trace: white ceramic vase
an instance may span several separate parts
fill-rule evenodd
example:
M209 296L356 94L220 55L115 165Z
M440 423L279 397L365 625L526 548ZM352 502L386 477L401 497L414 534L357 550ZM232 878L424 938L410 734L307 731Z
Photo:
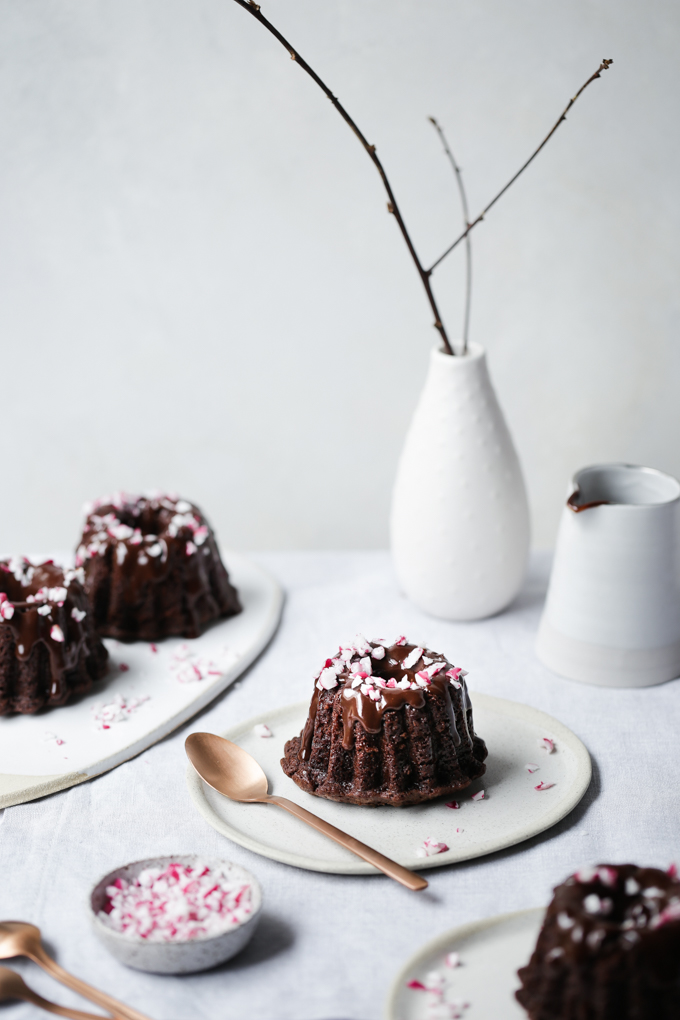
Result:
M391 547L396 572L403 591L416 605L432 615L452 620L472 620L492 615L507 606L517 594L525 572L530 534L527 498L520 465L507 425L490 381L484 349L471 343L467 354L454 357L433 349L429 371L401 456L394 488L391 517Z

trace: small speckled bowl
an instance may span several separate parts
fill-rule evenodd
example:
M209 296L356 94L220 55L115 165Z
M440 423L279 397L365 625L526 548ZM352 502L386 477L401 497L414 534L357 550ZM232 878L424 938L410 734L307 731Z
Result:
M260 917L262 902L262 891L258 880L249 872L238 865L220 860L208 859L194 855L178 855L136 861L110 872L96 884L89 898L90 915L96 935L116 959L129 967L148 972L166 974L181 974L203 971L223 963L243 949L253 935ZM149 941L117 932L109 927L97 916L107 902L106 888L120 877L132 882L142 870L151 867L163 868L173 862L185 865L194 865L199 861L211 868L227 864L236 876L251 884L253 909L247 920L219 934L183 941L161 942Z

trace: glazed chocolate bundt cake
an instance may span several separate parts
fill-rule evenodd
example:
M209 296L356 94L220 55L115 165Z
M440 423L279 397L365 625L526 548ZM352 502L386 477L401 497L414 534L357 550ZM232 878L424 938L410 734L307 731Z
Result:
M87 517L75 562L85 570L85 585L96 627L100 634L126 641L142 640L155 641L170 635L196 638L215 620L241 612L240 601L221 560L213 532L197 507L187 501L168 495L149 497L120 494L97 501L86 508Z
M515 994L532 1020L677 1020L680 1015L680 885L675 868L665 871L628 865L603 865L578 872L555 889L535 949L528 965L518 971L522 986Z
M352 646L341 647L337 655L327 660L316 681L308 718L301 735L286 742L282 770L306 792L332 800L363 805L407 805L458 792L485 772L486 745L474 732L471 707L462 670L451 665L442 655L409 643L401 636L392 646L381 642L369 642L359 635Z
M85 691L106 672L108 653L95 633L83 585L83 570L63 570L52 561L34 564L24 557L0 561L0 715L12 713L33 713L42 708L62 705L72 696Z

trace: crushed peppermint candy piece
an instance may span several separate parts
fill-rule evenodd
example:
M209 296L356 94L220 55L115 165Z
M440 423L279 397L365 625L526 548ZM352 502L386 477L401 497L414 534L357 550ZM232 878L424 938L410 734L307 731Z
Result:
M77 622L81 622L85 618L87 614L85 610L81 610L74 606L71 612L71 617Z
M57 746L61 746L65 744L65 741L54 733L50 731L45 731L44 738L45 742L54 741Z
M533 788L537 791L547 790L554 787L555 783L548 783L541 781L538 785Z
M427 987L423 983L418 980L411 980L407 982L406 987L415 990L421 990L426 991Z
M0 593L0 617L4 620L10 620L14 614L14 605L8 600L8 596L4 593Z
M675 863L671 863L667 870L667 874L673 879L678 879L678 868Z
M127 937L152 942L183 942L213 936L236 927L248 919L253 909L252 887L238 867L226 863L211 867L199 861L193 866L172 862L164 868L154 867L143 869L133 882L119 877L105 890L109 900L98 916L106 926Z
M423 648L419 647L415 647L403 661L401 666L405 669L412 669L420 659L423 653Z
M525 767L526 769L529 773L533 773L539 770L540 768L541 767L536 764L532 763L528 763Z
M481 801L485 799L485 792L486 791L482 790L472 795L471 800L476 802Z
M377 660L382 660L386 654L386 650L383 646L379 645L371 650L371 657Z
M545 737L538 739L538 743L539 747L545 750L548 754L552 754L555 749L555 743L552 739Z
M50 615L52 608L50 604L46 604L40 606L37 610L38 614L42 616Z
M158 649L156 645L157 644L151 643L149 646L150 651L154 654L158 653Z
M420 846L415 851L417 857L429 857L450 850L446 842L438 841L431 837L427 837Z
M150 695L126 698L118 693L112 701L94 707L94 721L97 729L104 730L110 729L112 725L125 721L144 703L150 699Z
M130 669L129 665L123 662L121 662L118 667L121 672L126 672Z
M613 910L613 903L611 899L599 897L597 894L593 893L586 896L583 901L583 906L586 912L593 915L602 916L607 916Z
M267 724L257 724L253 727L253 731L255 735L261 738L269 738L273 737L273 733Z
M208 679L214 680L224 675L234 664L238 658L238 654L226 646L212 658L201 654L184 642L171 656L169 667L176 680L181 683L189 683L198 682Z
M445 807L456 810L460 809L460 805L458 801L455 800L450 802L446 803Z
M65 637L63 632L60 626L54 623L50 630L50 637L55 641L60 643L65 641Z
M444 960L445 965L449 968L453 969L461 966L460 955L456 952L450 952L445 955Z

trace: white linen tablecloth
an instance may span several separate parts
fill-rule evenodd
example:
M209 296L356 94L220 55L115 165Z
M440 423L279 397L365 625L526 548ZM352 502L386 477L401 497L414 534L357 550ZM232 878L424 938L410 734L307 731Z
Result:
M240 681L187 726L133 760L92 781L50 797L6 810L0 821L0 918L28 920L38 925L61 965L160 1020L319 1020L332 1017L378 1020L395 971L422 943L461 923L548 902L552 887L583 862L630 861L665 867L680 855L680 681L637 691L582 686L553 676L535 658L534 641L547 581L549 557L536 556L520 597L506 613L482 622L456 624L430 619L398 593L387 552L325 553L271 553L255 557L279 578L288 596L281 627L268 649ZM390 638L400 633L440 651L468 670L471 689L524 702L549 712L575 731L591 752L595 769L591 788L575 811L552 830L519 846L470 862L427 871L430 889L415 895L383 877L344 877L302 871L259 857L219 836L194 809L185 784L184 738L193 729L221 731L259 712L310 697L313 677L326 656L357 633ZM120 966L91 935L85 903L91 884L113 867L139 858L176 853L195 853L232 859L255 872L264 887L265 909L260 928L246 951L215 971L181 978L148 975ZM12 962L39 992L61 1003L90 1008L28 962ZM29 1005L15 1004L4 1009L5 1020L22 1020L44 1014Z

